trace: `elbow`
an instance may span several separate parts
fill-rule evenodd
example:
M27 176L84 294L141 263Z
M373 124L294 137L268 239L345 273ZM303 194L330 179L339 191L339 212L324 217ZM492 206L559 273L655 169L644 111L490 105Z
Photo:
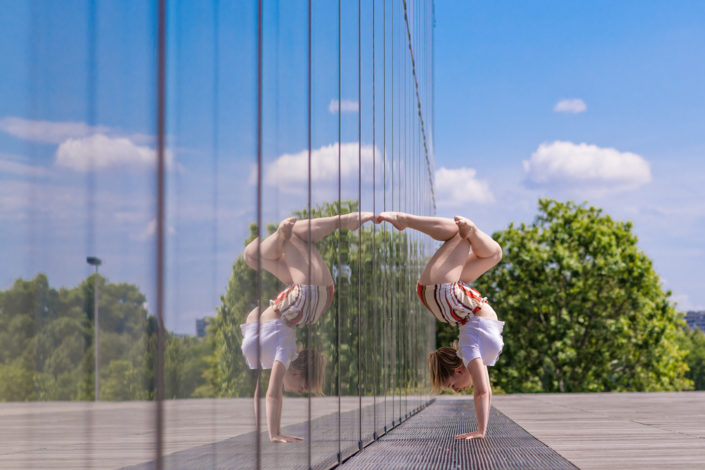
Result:
M477 387L474 391L473 395L476 400L480 400L489 399L491 396L491 390L488 388Z
M273 400L281 400L282 398L282 392L280 391L268 391L266 394L266 398L268 401Z

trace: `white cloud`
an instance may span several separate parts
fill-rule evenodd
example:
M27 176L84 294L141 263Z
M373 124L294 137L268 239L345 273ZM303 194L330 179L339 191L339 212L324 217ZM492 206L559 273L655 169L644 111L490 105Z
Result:
M577 114L586 111L587 107L583 100L578 98L573 99L564 99L558 102L554 107L554 112L560 112Z
M342 105L339 106L339 102L337 99L333 99L329 104L328 108L330 113L337 113L340 107L341 112L358 112L359 106L357 101L349 100L342 100Z
M575 144L564 140L541 144L528 161L522 162L530 184L539 186L580 190L587 190L591 192L609 192L635 189L651 181L650 164L641 156L628 152L621 152L613 148L603 148L585 143Z
M82 138L71 138L60 144L56 152L56 165L83 172L120 167L143 168L150 168L156 165L157 156L155 150L146 146L137 145L125 137L111 137L100 133ZM167 151L165 155L167 166L171 166L173 158L171 152Z
M131 234L130 237L131 239L139 241L148 241L154 238L156 234L157 226L157 220L152 218L147 224L141 232ZM167 226L166 231L168 235L175 235L176 231L173 226Z
M106 126L94 126L81 122L58 122L31 120L15 117L6 117L0 120L0 130L16 137L31 141L55 144L59 144L56 154L56 166L63 167L82 172L120 167L139 168L153 168L156 164L155 140L153 136L137 133L128 136ZM20 163L3 161L0 157L0 171L22 176L37 176L44 175L45 171L38 167L33 167ZM165 156L168 168L172 168L173 152L167 149Z
M50 173L46 168L42 167L29 165L26 163L26 159L23 158L5 154L0 154L0 176L10 175L28 178L48 177Z
M265 165L263 176L264 185L277 186L282 192L297 193L305 189L308 182L308 150L303 150L297 153L282 155L272 162ZM311 151L311 177L312 183L337 183L338 173L338 143L327 145ZM341 163L340 168L343 180L353 177L357 177L358 169L359 151L361 151L361 157L363 168L371 168L373 161L373 147L369 145L363 145L360 150L357 142L341 144ZM363 181L372 181L371 172L363 171L362 175ZM253 170L250 177L250 184L254 184L256 176ZM383 159L378 149L376 155L378 159Z
M487 204L494 202L494 197L487 182L476 177L477 171L472 168L463 168L449 169L442 167L435 171L435 193L438 207L461 206L468 204Z
M85 123L79 122L62 122L36 121L15 117L7 117L0 120L0 130L16 137L28 140L41 142L58 144L68 139L86 137L92 134L108 132L108 128L103 126L91 126Z

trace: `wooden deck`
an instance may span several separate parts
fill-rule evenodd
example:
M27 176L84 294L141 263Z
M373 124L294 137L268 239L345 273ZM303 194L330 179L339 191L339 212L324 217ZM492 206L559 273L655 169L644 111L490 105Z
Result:
M535 394L495 395L493 405L533 435L583 470L598 469L705 469L705 392L683 392L676 393L562 394Z
M570 394L495 395L493 406L578 467L584 469L705 469L705 392L678 393ZM142 402L103 403L54 402L50 403L0 403L0 469L44 468L85 469L101 468L114 469L154 459L154 403ZM165 450L168 454L222 441L252 431L252 403L250 399L222 399L218 400L179 400L165 402ZM291 398L282 421L284 426L304 421L307 415L305 401ZM324 416L337 410L337 397L318 399L312 417ZM358 405L357 397L345 397L342 402L344 410L354 410ZM460 399L471 402L471 397L443 396L437 400ZM432 413L435 404L427 410Z

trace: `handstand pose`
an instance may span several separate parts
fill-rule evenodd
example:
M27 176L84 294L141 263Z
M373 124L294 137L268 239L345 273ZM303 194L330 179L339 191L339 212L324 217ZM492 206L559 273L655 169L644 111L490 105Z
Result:
M340 223L343 229L357 230L361 224L374 219L373 213L351 213L345 215L298 221L293 216L283 220L275 233L266 238L260 246L261 267L274 275L287 286L260 316L257 308L251 311L241 329L243 334L242 351L251 369L272 369L266 396L266 412L269 437L272 442L297 442L304 438L281 434L282 388L288 392L301 394L307 391L316 395L322 395L323 378L325 369L325 358L313 349L307 349L297 353L295 328L315 323L330 306L333 300L333 277L314 244L337 229ZM257 238L248 244L244 252L245 261L252 269L257 269ZM259 379L255 391L255 410L258 411ZM257 363L258 323L259 329L260 364Z
M434 393L443 388L450 388L456 391L467 389L474 385L474 403L478 425L477 431L457 435L456 439L484 438L487 429L492 395L487 367L495 364L503 346L501 333L504 323L497 320L496 312L479 293L468 285L499 262L502 256L501 247L489 236L480 230L470 220L456 216L454 220L434 217L424 217L394 212L384 212L377 217L376 222L387 221L399 230L410 228L420 231L443 243L427 264L418 282L417 292L424 306L440 321L459 326L459 340L456 347L442 347L428 356L428 360Z

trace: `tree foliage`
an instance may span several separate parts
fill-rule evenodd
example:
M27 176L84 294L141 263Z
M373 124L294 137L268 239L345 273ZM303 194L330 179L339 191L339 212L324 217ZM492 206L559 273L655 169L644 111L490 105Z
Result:
M476 288L489 298L505 325L504 334L505 348L492 374L494 383L507 392L568 392L681 390L690 388L691 382L686 377L685 351L678 346L684 323L664 290L650 260L638 247L631 223L616 221L595 207L542 199L539 203L539 214L532 224L511 225L492 236L503 247L503 261L476 281Z
M681 348L687 351L686 361L688 366L688 371L685 376L693 382L695 390L705 390L705 333L697 328L692 330L687 329L681 340Z
M156 319L149 315L145 307L146 298L135 285L126 283L110 283L102 276L93 274L74 288L52 289L45 274L39 274L32 280L17 279L11 288L0 292L0 369L0 401L55 400L93 400L95 363L94 344L94 286L96 281L99 289L99 345L101 400L121 400L152 399L155 395L154 371ZM186 398L206 381L202 376L209 353L206 343L192 338L183 338L167 333L165 351L166 398Z

